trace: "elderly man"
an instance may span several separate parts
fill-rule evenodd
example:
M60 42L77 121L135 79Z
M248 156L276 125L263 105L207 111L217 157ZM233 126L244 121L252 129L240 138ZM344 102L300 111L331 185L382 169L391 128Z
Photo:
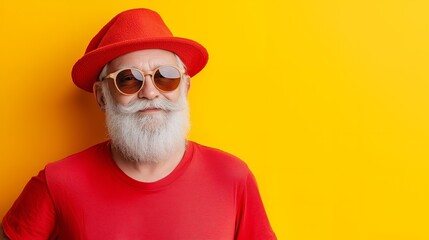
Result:
M266 215L254 177L244 162L227 153L186 140L189 124L187 95L190 85L190 78L203 69L207 62L208 55L204 47L192 40L174 37L157 13L147 9L133 9L118 14L91 40L83 57L77 61L72 70L72 77L75 84L84 90L94 93L99 106L105 113L110 140L96 145L62 160L49 164L36 176L31 179L2 221L3 239L151 239L159 240L256 239L276 239Z

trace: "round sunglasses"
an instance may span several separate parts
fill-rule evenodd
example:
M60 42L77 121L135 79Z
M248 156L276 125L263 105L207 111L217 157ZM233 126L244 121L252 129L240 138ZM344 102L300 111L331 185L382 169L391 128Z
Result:
M138 92L143 88L146 75L150 75L154 85L159 91L166 92L172 91L176 89L179 85L181 81L183 73L178 67L172 66L161 66L149 72L144 72L138 69L134 68L127 68L121 69L107 75L104 79L112 79L118 91L124 95L130 95L134 94Z

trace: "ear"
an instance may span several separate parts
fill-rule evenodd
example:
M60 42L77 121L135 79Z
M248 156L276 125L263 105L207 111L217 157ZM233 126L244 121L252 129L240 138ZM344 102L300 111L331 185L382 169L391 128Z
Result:
M101 83L102 84L100 81L98 81L93 84L93 92L96 100L99 106L102 111L105 111L105 100L102 91Z
M191 78L189 76L186 78L186 82L185 85L186 83L187 94L189 92L191 85Z

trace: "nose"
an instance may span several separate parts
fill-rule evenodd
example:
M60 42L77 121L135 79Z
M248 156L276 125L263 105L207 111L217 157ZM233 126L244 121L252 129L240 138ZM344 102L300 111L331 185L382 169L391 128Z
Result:
M160 92L159 91L154 85L154 84L151 77L152 77L151 75L147 74L146 74L144 78L145 78L143 87L142 88L138 93L138 97L141 98L149 99L150 100L159 97Z

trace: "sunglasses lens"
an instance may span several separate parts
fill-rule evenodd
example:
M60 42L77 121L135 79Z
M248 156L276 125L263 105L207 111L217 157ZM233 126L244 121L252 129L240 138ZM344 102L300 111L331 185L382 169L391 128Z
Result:
M160 90L165 91L171 91L175 90L178 86L180 82L181 78L181 74L178 69L169 66L165 66L160 68L155 72L154 77L154 81L156 85Z
M119 90L124 93L127 94L133 94L139 91L143 83L144 78L141 73L133 69L125 69L118 73L116 77L116 84Z

